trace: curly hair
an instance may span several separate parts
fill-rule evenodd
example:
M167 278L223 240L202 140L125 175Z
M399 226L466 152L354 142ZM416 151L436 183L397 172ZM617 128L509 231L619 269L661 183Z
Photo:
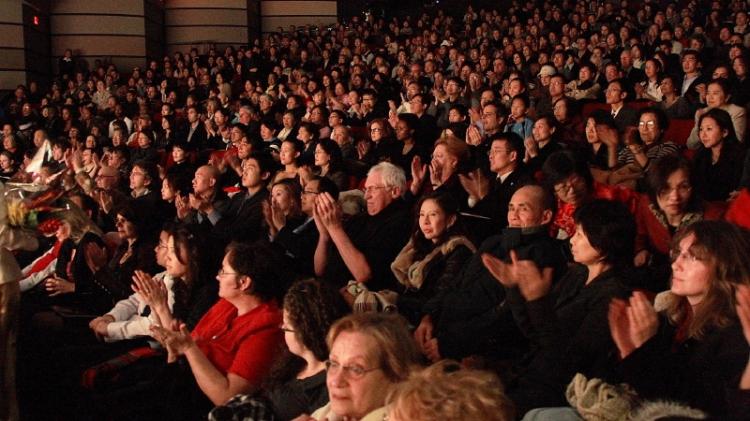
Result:
M340 295L327 285L313 279L299 280L291 286L284 297L283 306L287 319L294 331L294 335L301 344L312 352L316 359L323 361L328 359L329 351L326 341L326 334L335 321L349 313L350 309ZM263 389L268 390L280 386L293 379L305 368L305 360L289 351L288 347L284 345L279 350L280 355L276 360L263 384Z
M395 386L386 400L390 418L414 421L444 419L479 419L489 421L514 421L515 410L512 401L505 395L503 386L497 376L490 372L468 369L461 369L458 363L446 360L411 375L408 380Z
M313 279L308 279L295 282L287 292L284 298L283 307L299 341L312 352L319 361L327 360L329 351L325 339L328 331L335 321L346 315L350 311L340 294L329 286Z

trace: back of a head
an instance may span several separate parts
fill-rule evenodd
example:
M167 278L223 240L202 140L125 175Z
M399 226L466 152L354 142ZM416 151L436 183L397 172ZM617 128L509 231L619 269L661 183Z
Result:
M454 420L510 421L514 419L514 408L510 399L505 395L503 385L495 375L485 371L461 369L456 362L444 361L412 374L408 380L397 385L387 399L390 420L399 421L429 421L441 419Z

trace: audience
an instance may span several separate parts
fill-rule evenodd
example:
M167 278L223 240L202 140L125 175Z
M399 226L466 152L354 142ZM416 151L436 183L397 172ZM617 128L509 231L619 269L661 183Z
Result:
M741 221L750 161L746 143L748 32L746 5L738 3L561 3L511 1L505 9L468 7L456 16L438 7L407 17L392 9L320 28L303 27L266 33L244 46L178 52L128 70L67 51L52 79L20 85L0 105L0 181L7 183L9 227L37 228L40 249L15 254L23 270L18 375L22 417L159 418L168 412L200 419L224 419L268 409L281 419L324 418L408 419L465 418L490 419L541 418L549 405L551 419L580 419L575 409L565 407L564 390L576 372L610 383L628 382L642 398L679 400L718 419L740 418L747 410L748 308L744 230L717 220ZM469 372L438 364L399 386L419 362L437 363L444 358L458 359ZM344 315L342 300L359 312L367 309L402 313L406 321L391 315ZM83 343L93 345L58 367L49 363ZM471 397L457 389L482 383ZM611 324L602 321L613 299ZM514 414L503 391L516 402Z

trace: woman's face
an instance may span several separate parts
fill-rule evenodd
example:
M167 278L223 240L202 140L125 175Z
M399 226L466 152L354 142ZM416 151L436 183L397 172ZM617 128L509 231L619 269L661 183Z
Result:
M721 129L716 120L710 117L704 117L700 123L699 136L701 142L705 148L711 148L720 144L727 135L728 134L726 130Z
M659 126L658 120L656 115L652 113L645 113L639 118L638 130L642 141L647 145L649 145L659 140L661 133L661 129Z
M682 169L678 169L667 177L665 188L656 195L657 203L660 209L669 217L679 217L685 213L685 208L691 197L692 193L692 187L690 182L688 173Z
M555 117L558 122L565 122L567 119L567 103L564 101L557 101L553 107L553 112Z
M292 207L292 198L290 195L289 191L285 186L281 185L276 185L272 188L271 197L272 204L276 206L286 215Z
M169 202L170 202L175 199L176 194L173 188L167 180L166 180L162 183L161 192L161 196L164 201Z
M124 216L117 214L115 224L118 233L123 240L135 240L137 237L137 233L135 224L128 220Z
M145 133L141 132L138 136L138 145L142 148L146 148L150 146L151 142L147 135Z
M450 177L456 169L458 162L457 158L452 154L448 152L444 145L440 144L435 147L433 154L432 161L434 165L442 170L442 176L443 180L444 180Z
M575 262L588 266L597 263L601 260L602 256L590 243L588 238L580 224L576 224L576 230L570 241L572 254Z
M591 72L590 68L586 67L581 67L579 71L579 78L581 82L585 82L590 80L592 75L591 76Z
M454 216L448 216L435 200L428 199L424 201L420 209L419 216L419 227L426 239L434 242L438 241L449 227L456 221Z
M581 202L588 194L588 187L585 179L578 174L574 173L567 178L554 185L554 190L555 194L561 201L578 206Z
M8 171L12 169L13 162L12 159L5 155L0 155L0 168L5 171Z
M314 157L314 165L321 167L327 166L330 162L331 157L323 148L319 143L315 148Z
M156 261L158 265L162 267L166 267L166 262L168 251L169 241L170 237L169 233L165 231L161 231L159 237L159 241L155 248Z
M659 86L662 93L662 94L667 95L674 93L674 85L673 81L669 78L664 78Z
M60 225L55 233L55 238L56 236L57 241L61 242L64 241L70 237L71 233L71 228L70 224L66 221L61 221Z
M240 288L240 281L239 283L240 276L235 269L231 267L228 259L229 253L223 257L222 264L220 271L217 275L216 278L219 283L219 287L218 296L221 298L230 299L238 296L244 293Z
M302 356L307 350L307 349L299 338L299 336L296 332L296 327L291 323L291 319L287 310L283 310L283 320L282 329L284 333L284 337L288 350L293 354L297 356Z
M379 123L372 123L370 129L370 136L372 141L377 143L378 142L382 139L383 135L383 128L381 124Z
M298 131L298 136L297 136L299 140L306 144L310 142L312 140L312 136L310 132L303 126L301 126Z
M539 142L543 142L549 140L555 131L550 127L548 120L545 117L536 121L532 129L532 135L535 141Z
M595 120L593 118L589 118L586 123L585 132L586 138L588 143L593 144L599 143L600 141L597 133Z
M678 245L678 249L672 252L672 271L671 292L677 296L686 297L691 305L699 304L705 297L709 290L712 270L711 265L694 254L691 248L695 240L694 235L690 234L681 240Z
M327 371L327 384L332 411L345 418L360 419L374 410L384 405L386 396L392 384L378 365L375 356L379 351L375 342L372 338L359 332L344 331L337 336L332 345L329 356L330 366ZM362 375L353 374L354 370Z
M167 247L166 262L165 267L168 274L174 277L184 277L187 273L187 266L179 261L187 261L187 257L183 247L175 247L174 237L170 236L168 240ZM179 252L179 258L177 257Z
M706 103L708 107L713 108L721 107L727 103L728 97L727 95L721 87L721 86L715 83L712 83L708 85L706 92Z

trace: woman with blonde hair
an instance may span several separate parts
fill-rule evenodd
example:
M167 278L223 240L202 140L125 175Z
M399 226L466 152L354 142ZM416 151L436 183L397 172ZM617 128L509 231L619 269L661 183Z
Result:
M405 320L397 316L380 313L361 313L348 316L336 322L329 331L327 340L330 351L329 358L326 362L327 375L326 383L328 388L330 403L314 412L311 417L300 416L296 421L354 419L362 421L382 421L386 414L385 404L387 395L394 386L408 377L411 369L418 364L419 356L416 346L407 328Z
M456 137L450 136L435 141L431 162L423 165L418 155L414 157L411 164L412 181L410 187L410 192L415 196L419 195L426 179L429 178L433 191L450 193L461 204L467 203L468 195L463 188L459 179L459 174L464 173L470 158L469 146L462 140Z
M467 369L462 369L458 363L446 360L413 374L407 381L399 384L392 390L387 399L389 421L429 421L441 419L457 420L462 419L489 421L510 421L515 419L513 403L504 393L504 388L497 376L490 372Z
M643 293L635 293L628 301L614 300L610 306L609 317L610 330L621 359L621 370L627 383L634 387L641 398L678 400L705 411L717 419L745 419L750 411L747 390L740 390L740 379L746 366L750 349L737 315L735 294L737 289L746 289L750 281L750 232L724 221L700 221L688 226L676 235L672 244L672 278L670 290L656 298L658 313Z

